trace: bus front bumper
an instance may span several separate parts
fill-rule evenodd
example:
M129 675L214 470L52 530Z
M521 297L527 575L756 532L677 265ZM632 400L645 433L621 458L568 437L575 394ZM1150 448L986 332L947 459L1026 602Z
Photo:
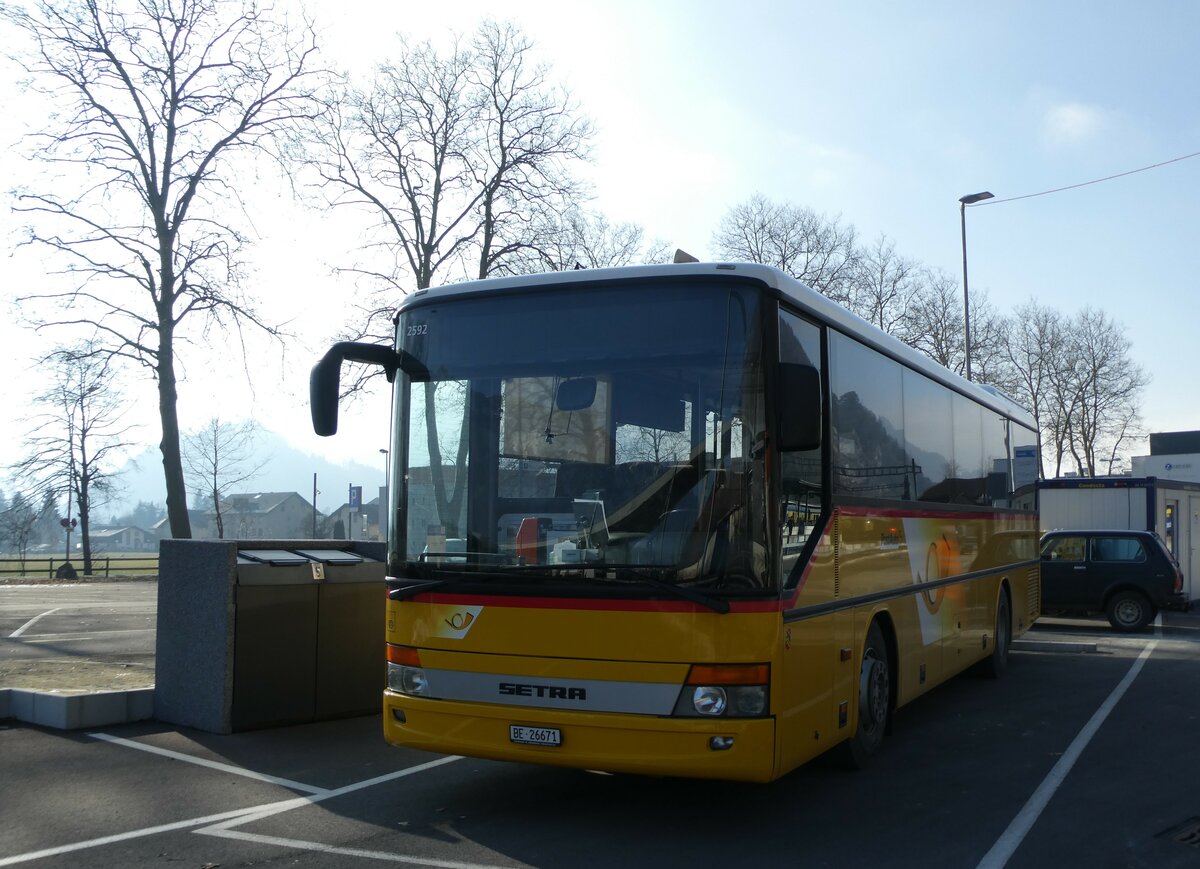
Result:
M766 782L775 777L775 723L773 718L711 720L570 711L416 698L385 690L383 708L384 736L390 744L448 754L612 772ZM511 739L511 726L558 730L561 742L557 746L520 744Z

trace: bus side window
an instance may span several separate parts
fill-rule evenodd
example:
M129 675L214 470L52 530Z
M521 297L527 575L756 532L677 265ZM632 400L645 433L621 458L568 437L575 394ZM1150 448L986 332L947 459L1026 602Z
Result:
M824 485L821 448L781 453L781 501L778 512L780 528L776 530L782 541L782 571L788 586L798 581L800 572L797 568L801 553L811 536L820 531L819 521L824 509ZM781 311L779 321L779 354L781 363L798 363L821 368L821 336L819 327L787 311Z

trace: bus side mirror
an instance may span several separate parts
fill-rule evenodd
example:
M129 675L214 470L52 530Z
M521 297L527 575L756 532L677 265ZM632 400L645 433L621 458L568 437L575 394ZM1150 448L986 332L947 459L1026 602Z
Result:
M822 395L819 369L809 365L794 363L780 363L777 372L776 385L777 430L776 445L780 452L802 451L816 449L821 445L822 431Z
M383 367L388 381L393 382L397 370L401 369L413 376L428 376L427 370L410 354L386 346L356 342L339 342L332 347L313 368L310 377L310 409L315 433L322 437L334 435L337 431L340 370L343 361L354 361Z

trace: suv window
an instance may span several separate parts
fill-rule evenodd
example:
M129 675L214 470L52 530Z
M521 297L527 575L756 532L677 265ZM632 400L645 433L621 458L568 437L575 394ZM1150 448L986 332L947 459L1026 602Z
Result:
M1143 562L1147 560L1147 556L1140 540L1132 538L1096 537L1091 540L1091 560L1097 562Z
M1048 542L1042 553L1042 559L1060 561L1075 561L1080 562L1084 561L1085 543L1085 537L1057 537Z

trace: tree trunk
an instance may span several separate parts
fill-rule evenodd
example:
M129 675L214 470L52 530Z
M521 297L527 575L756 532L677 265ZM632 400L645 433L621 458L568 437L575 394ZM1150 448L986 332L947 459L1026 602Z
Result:
M180 450L180 437L177 408L177 388L174 368L173 337L168 316L160 333L160 343L157 368L160 414L162 429L162 438L160 443L166 488L166 503L171 536L175 538L192 538L187 504L187 495Z
M79 531L82 543L83 567L82 573L86 576L93 576L93 558L90 534L90 507L85 510L81 501L80 506Z
M88 576L93 575L92 550L90 536L90 475L85 471L79 475L77 489L75 494L79 517L79 528L83 559L83 575ZM86 463L86 457L81 444L81 456Z
M223 526L223 516L221 512L219 491L214 484L211 496L213 504L214 516L218 539L224 539Z

